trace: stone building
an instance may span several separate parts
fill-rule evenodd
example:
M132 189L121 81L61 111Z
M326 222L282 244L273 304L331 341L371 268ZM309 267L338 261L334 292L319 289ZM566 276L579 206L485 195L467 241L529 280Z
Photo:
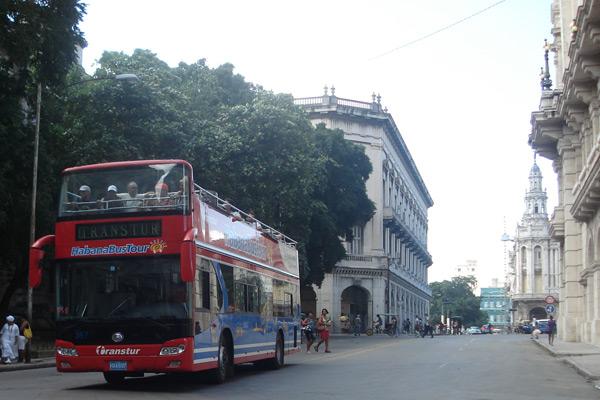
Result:
M531 321L534 317L538 319L547 318L545 307L545 298L550 295L559 300L558 283L560 264L560 244L550 238L550 226L547 211L547 194L542 185L542 175L539 166L534 162L529 175L529 187L525 195L525 209L521 221L517 227L509 270L509 282L510 294L515 312L513 316L515 322Z
M478 284L473 288L473 292L478 296L481 287L479 269L478 261L471 259L465 261L465 263L454 266L452 277L466 277L464 278L472 277L476 279Z
M321 286L303 289L303 309L315 311L326 307L336 323L341 313L353 316L359 313L367 325L379 314L395 315L402 319L428 316L431 293L427 283L427 269L433 262L427 250L428 210L433 202L403 139L390 113L380 105L380 97L373 95L373 102L362 102L337 97L332 86L330 95L326 87L324 96L294 99L295 103L305 109L314 124L324 123L328 128L342 130L346 139L364 147L374 169L366 184L369 198L376 204L375 216L363 226L354 226L352 242L347 242L347 256L325 278ZM339 324L335 324L334 329L339 331Z
M495 327L502 328L507 327L510 323L510 300L507 295L505 287L481 287L480 306L480 310L487 314L488 318L488 323L491 323Z
M552 160L558 181L558 204L550 221L550 235L560 242L562 266L559 277L561 303L557 326L559 338L566 341L580 341L600 345L600 128L600 98L598 89L600 82L600 29L600 0L553 0L552 5L552 39L545 49L546 67L541 76L542 89L539 110L532 112L532 129L529 139L530 145L541 155ZM556 73L556 87L552 88L548 64L548 52L555 52L554 62Z

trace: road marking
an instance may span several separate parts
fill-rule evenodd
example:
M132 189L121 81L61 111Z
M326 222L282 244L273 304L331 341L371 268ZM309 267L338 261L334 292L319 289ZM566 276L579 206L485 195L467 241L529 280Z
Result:
M449 363L445 363L441 364L438 368L443 368L444 367Z
M389 343L359 350L352 351L345 353L337 354L324 359L319 360L322 362L337 360L357 355L364 353L373 351L400 344L397 342L392 342L394 343Z

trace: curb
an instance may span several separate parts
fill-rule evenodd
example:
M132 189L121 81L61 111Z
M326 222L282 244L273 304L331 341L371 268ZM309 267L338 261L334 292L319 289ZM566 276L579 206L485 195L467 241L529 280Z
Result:
M554 357L558 357L559 355L552 349L548 346L546 346L543 344L537 339L531 339L531 341L535 343L538 346L545 350L551 355Z
M54 360L50 361L46 361L37 363L21 364L17 364L9 366L0 366L0 373L6 372L26 370L33 369L50 368L56 366L56 362Z
M600 380L600 375L595 375L582 366L577 364L574 360L567 358L562 359L562 361L566 364L574 368L578 374L589 380Z
M595 375L585 368L577 363L577 362L570 357L584 356L588 355L589 356L594 354L582 354L574 353L564 354L559 354L549 347L543 344L538 340L534 339L533 341L540 347L547 351L549 354L566 364L573 368L578 374L587 379L592 381L596 380L600 380L600 375Z

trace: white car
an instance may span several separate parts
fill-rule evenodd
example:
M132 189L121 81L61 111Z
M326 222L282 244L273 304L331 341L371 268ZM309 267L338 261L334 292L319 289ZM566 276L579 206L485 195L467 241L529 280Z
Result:
M479 327L473 326L471 327L469 327L466 331L467 334L472 335L478 334L482 334L482 333Z

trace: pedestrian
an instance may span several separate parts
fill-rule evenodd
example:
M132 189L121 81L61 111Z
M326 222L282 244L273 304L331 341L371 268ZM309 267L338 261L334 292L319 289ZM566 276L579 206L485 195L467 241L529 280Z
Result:
M548 333L549 345L553 347L553 344L556 332L557 327L556 322L552 316L549 317L548 326Z
M301 324L306 340L306 352L310 354L310 348L314 342L315 336L315 325L314 316L312 312L308 312L307 316L301 320Z
M360 314L356 314L354 321L354 336L360 336L361 329L362 325Z
M398 326L398 322L395 316L392 316L391 321L391 329L394 337L398 337L399 336L398 332L399 328Z
M325 308L323 308L320 316L317 322L317 331L319 332L320 340L314 347L314 351L318 352L321 344L325 342L325 353L330 353L329 348L329 330L331 326L331 320L328 316L328 310Z
M17 360L18 348L18 343L19 329L15 322L15 318L10 315L6 317L6 322L0 331L0 335L2 354L1 358L3 363L9 364Z
M409 318L407 316L406 321L406 334L410 334L411 326L411 322Z

